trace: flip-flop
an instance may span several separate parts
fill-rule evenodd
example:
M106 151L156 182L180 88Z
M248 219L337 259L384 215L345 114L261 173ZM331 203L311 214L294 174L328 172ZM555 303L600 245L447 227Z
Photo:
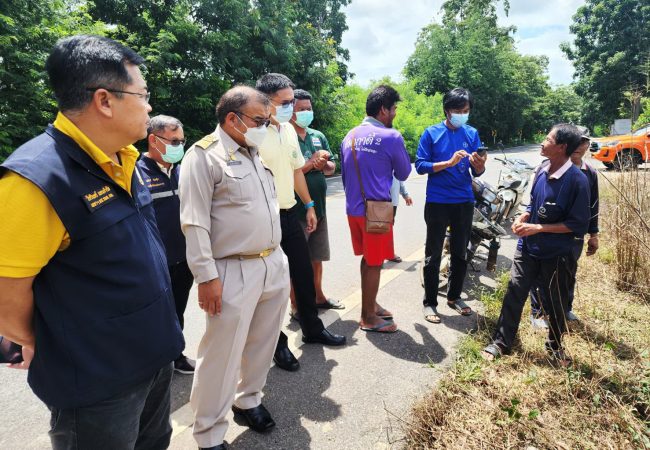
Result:
M494 343L489 343L483 350L481 355L485 360L490 361L494 361L502 356L504 352L502 348L498 344ZM489 355L491 356L486 356L486 354Z
M376 313L377 316L385 320L391 320L393 319L393 315L383 307L380 307L380 308Z
M461 299L457 299L457 300L451 302L447 302L448 306L456 311L460 314L464 316L468 316L472 314L473 312L469 306L463 301Z
M296 321L299 322L300 322L300 320L299 313L296 311L290 311L290 313L289 314L291 319Z
M403 261L401 257L396 255L394 258L388 260L388 261L396 263L401 263Z
M426 306L423 308L423 312L425 320L431 323L440 323L441 319L437 313L436 308L431 306Z
M345 309L345 305L339 302L328 298L325 303L316 303L317 308L322 309Z
M392 321L383 321L383 322L373 327L365 327L360 324L360 329L367 332L388 333L393 333L397 331L397 325Z

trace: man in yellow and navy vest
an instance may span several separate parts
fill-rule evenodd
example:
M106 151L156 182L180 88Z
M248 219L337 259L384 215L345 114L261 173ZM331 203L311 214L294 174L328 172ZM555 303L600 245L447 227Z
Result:
M152 195L157 224L166 252L169 271L178 320L182 330L184 326L184 315L194 278L187 264L185 238L181 230L180 217L180 203L178 191L180 167L179 163L183 157L185 140L182 123L174 117L163 115L158 115L151 118L148 130L147 142L148 150L136 164L142 174L145 184ZM195 363L181 353L174 363L174 371L184 374L194 374Z
M144 60L133 51L109 39L96 36L75 36L59 40L47 60L46 69L61 112L45 132L18 148L0 167L0 205L3 219L0 224L0 334L23 346L24 362L13 366L28 369L28 385L52 412L50 436L53 449L166 449L171 438L169 389L173 370L171 362L183 351L184 342L175 312L164 248L157 229L151 196L135 166L138 152L131 144L145 137L149 120L149 93L139 68Z

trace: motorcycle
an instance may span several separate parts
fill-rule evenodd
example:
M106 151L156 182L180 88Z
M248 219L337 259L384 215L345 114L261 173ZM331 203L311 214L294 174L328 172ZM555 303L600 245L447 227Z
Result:
M530 182L531 176L536 169L521 158L516 158L508 159L504 152L504 158L494 158L506 168L499 175L496 193L500 201L495 208L491 217L496 223L500 224L506 220L511 220L518 212Z
M473 263L475 259L487 260L486 269L490 271L495 270L500 242L500 237L507 234L506 230L494 220L495 211L498 211L501 200L496 191L486 182L475 178L472 182L472 188L475 199L472 227L466 257L473 270L478 271ZM449 251L449 236L446 236L440 268L439 283L439 289L445 287L448 281L451 258ZM420 277L422 286L424 287L424 260L420 268ZM480 246L488 250L487 256L477 253Z

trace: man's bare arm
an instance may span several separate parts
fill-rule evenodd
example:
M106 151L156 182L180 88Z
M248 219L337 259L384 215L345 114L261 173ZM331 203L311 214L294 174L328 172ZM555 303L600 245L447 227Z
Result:
M17 278L0 277L0 334L10 340L20 345L32 347L34 343L33 317L34 309L34 305L32 285L35 277Z

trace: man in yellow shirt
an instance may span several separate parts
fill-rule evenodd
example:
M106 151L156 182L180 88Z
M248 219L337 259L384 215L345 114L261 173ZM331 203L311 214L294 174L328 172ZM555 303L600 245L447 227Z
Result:
M45 64L60 111L55 121L44 132L19 148L0 166L0 249L0 334L22 346L24 361L12 367L28 369L28 381L35 394L48 406L52 415L50 435L53 449L76 448L108 449L125 448L166 448L172 435L169 420L172 362L185 346L175 312L163 246L158 233L150 194L135 167L138 152L131 144L145 137L151 109L146 83L139 69L144 60L129 48L109 39L96 36L75 36L58 41Z
M255 88L268 96L271 101L271 124L259 151L265 163L273 173L279 203L282 235L281 246L288 258L291 282L294 290L301 328L303 333L303 342L335 346L345 345L346 340L345 336L333 334L327 330L318 315L316 304L316 292L308 245L304 233L312 233L317 225L317 219L302 169L305 163L299 144L296 132L289 121L293 114L294 96L294 85L290 79L283 74L269 73L257 80ZM275 365L285 370L294 371L299 370L299 363L288 347L287 336L281 332L274 356ZM303 232L299 220L297 208L305 208L307 229ZM296 193L304 204L298 205L295 197Z

